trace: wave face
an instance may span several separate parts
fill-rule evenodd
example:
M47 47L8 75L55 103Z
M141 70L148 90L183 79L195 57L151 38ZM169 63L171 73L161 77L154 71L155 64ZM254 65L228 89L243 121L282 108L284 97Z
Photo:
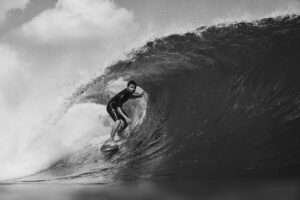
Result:
M105 74L79 89L73 97L72 102L107 104L109 84L119 79L129 80L134 78L148 95L145 117L141 123L132 130L131 135L121 152L115 155L111 160L112 165L117 167L113 174L116 179L158 178L163 177L182 178L250 176L268 176L279 177L289 175L298 175L297 169L300 164L300 70L299 66L300 60L300 16L290 16L288 17L270 18L250 23L244 23L200 28L195 32L182 35L172 35L148 43L142 48L134 52L128 60L121 61L108 68ZM137 116L134 112L138 103L128 103L126 108L131 116Z

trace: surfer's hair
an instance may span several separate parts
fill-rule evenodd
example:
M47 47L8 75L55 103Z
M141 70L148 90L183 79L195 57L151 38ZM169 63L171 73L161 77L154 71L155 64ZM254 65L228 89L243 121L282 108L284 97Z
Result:
M131 80L127 83L127 87L130 85L134 85L136 88L137 84L135 81Z

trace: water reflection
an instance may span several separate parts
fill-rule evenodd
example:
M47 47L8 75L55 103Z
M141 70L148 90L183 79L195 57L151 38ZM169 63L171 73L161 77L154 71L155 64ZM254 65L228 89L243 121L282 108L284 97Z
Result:
M252 182L239 181L231 182L208 181L204 182L158 183L135 183L123 185L83 185L75 184L71 185L67 184L22 184L0 185L0 199L3 200L60 200L150 200L154 199L173 200L196 200L200 199L209 200L217 200L221 199L230 200L250 199L259 200L296 200L300 199L300 186L299 182L291 181L272 182L268 181Z

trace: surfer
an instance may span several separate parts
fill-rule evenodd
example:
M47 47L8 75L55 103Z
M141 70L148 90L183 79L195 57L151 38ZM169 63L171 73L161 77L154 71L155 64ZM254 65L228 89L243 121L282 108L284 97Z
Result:
M112 141L116 141L115 140L116 133L120 134L119 133L126 129L126 128L131 122L131 120L127 114L123 109L122 107L124 103L128 101L129 99L133 99L142 97L144 95L144 91L143 90L140 94L136 92L137 84L135 81L132 80L127 83L127 87L117 94L112 98L110 100L107 105L107 111L112 119L113 119L115 123L114 124L111 133L111 137Z

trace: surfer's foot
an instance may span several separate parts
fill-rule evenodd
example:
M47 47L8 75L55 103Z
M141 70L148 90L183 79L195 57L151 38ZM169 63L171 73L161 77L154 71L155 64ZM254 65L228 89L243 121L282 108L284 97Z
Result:
M121 138L119 138L111 141L115 142L113 143L118 143L124 139Z
M112 138L110 139L112 143L117 143L121 141L123 139L120 137L114 137L116 138Z

